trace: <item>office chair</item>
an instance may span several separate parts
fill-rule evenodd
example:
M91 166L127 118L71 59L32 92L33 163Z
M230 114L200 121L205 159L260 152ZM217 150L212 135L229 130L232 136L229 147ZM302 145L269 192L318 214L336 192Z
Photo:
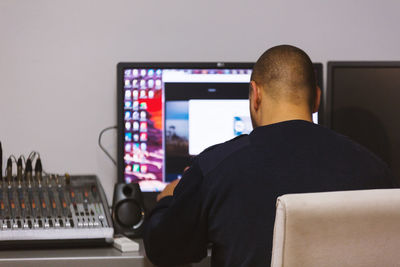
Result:
M292 194L280 196L277 200L277 206L274 230L272 258L271 267L334 267L383 266L387 267L400 266L400 189L385 189L381 190L369 190L330 192L322 193Z

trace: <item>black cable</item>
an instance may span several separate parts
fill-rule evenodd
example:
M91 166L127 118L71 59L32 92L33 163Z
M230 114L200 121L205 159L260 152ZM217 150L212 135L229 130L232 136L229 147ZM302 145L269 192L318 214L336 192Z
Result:
M36 156L40 158L40 156L39 152L35 151L31 151L28 157L32 162L34 160Z
M13 155L8 156L10 157L7 159L11 161L11 165L12 165L12 161L16 162L15 163L16 165L18 161L17 160L15 156L16 155L11 154ZM6 177L7 175L7 169L6 167L4 171L5 175ZM7 162L7 168L8 166L8 160Z
M15 155L11 154L13 155L10 155L9 159L10 157L12 161L13 159L14 161L17 165L17 160L15 156Z
M104 129L100 132L98 140L98 144L99 146L102 150L114 164L114 165L118 165L117 164L116 160L112 158L112 157L106 149L102 146L101 141L101 140L103 133L109 130L113 129L117 129L117 126L110 126L112 127L108 127Z
M36 158L40 159L40 153L36 151L31 151L28 157L28 159L29 159L33 162L35 159ZM16 165L18 162L17 157L16 159L15 155L11 154L9 157ZM20 155L21 161L22 159L25 166L27 160L26 159L24 155ZM44 169L40 170L46 175L50 175ZM5 168L4 171L4 176L8 175L7 174L7 168ZM2 172L2 168L0 168L0 172ZM1 141L0 143L0 149L1 147ZM1 156L1 152L0 154ZM1 166L1 162L0 164Z
M20 155L20 157L23 161L25 167L26 161L26 159L24 155Z

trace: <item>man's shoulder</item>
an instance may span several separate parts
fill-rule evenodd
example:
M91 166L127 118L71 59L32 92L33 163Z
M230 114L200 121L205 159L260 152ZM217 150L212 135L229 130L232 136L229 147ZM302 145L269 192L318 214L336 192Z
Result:
M196 157L196 159L204 175L206 175L219 165L222 162L230 156L235 153L250 145L250 141L249 136L244 134L223 143L212 146L206 149Z
M331 133L336 142L333 144L337 146L341 145L342 148L345 148L365 157L377 162L378 163L384 165L386 165L382 159L380 158L374 153L366 147L355 141L349 137L341 134L334 131L330 130Z
M329 155L336 152L336 155L341 158L341 162L346 161L350 164L354 165L355 168L361 166L367 171L373 169L385 172L389 170L387 163L375 153L363 145L354 140L347 136L339 133L335 131L329 129L325 129L325 135L326 139L321 141L327 141L330 143L326 152Z

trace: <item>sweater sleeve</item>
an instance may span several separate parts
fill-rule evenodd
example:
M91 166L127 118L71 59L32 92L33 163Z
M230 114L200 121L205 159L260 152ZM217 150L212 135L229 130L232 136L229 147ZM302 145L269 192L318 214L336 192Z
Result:
M195 161L191 167L186 171L175 189L173 197L166 197L160 200L147 219L144 231L144 243L147 256L154 265L164 266L179 265L199 261L207 255L207 216L203 209L202 193L203 181L203 176L198 164Z

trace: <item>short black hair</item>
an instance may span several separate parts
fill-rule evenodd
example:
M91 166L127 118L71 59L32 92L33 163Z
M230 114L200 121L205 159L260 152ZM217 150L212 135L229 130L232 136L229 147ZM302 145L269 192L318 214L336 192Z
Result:
M264 52L254 65L251 80L264 88L267 88L269 94L278 97L282 95L290 96L291 100L295 101L306 98L312 111L315 102L317 85L313 65L311 60L305 52L299 48L289 45L280 45L271 48Z

